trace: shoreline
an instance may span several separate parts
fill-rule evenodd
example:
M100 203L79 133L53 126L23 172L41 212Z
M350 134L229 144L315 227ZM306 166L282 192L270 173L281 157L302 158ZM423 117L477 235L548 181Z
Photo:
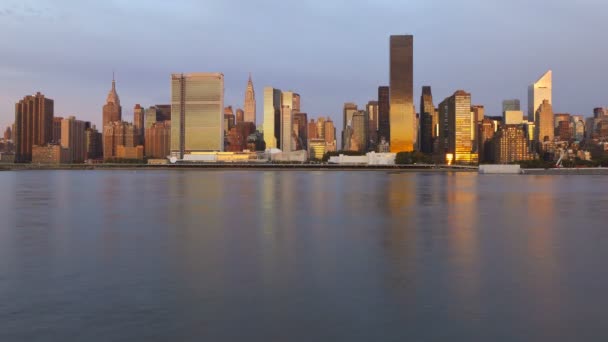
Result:
M321 165L315 164L251 164L216 163L212 164L187 164L165 165L131 164L65 164L61 165L31 164L0 164L0 171L19 171L42 170L154 170L246 170L301 171L383 171L406 172L478 172L477 167L466 167L458 166L454 167L446 166L410 165L393 166L389 165L345 165L325 164Z

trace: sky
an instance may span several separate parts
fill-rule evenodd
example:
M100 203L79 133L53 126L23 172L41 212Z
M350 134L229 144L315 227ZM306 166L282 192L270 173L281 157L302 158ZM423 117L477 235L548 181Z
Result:
M608 2L604 0L458 0L303 0L295 1L255 0L103 0L1 0L0 5L0 127L8 126L14 119L14 104L26 95L39 91L55 101L55 116L75 116L99 125L114 71L125 120L132 120L134 104L149 105L169 103L171 72L222 72L225 76L225 106L242 107L249 71L253 77L257 101L258 125L262 124L264 86L299 92L302 98L302 110L312 117L331 116L341 131L341 115L344 102L357 102L360 107L377 98L377 86L388 84L389 36L393 34L414 34L414 101L418 109L421 86L432 85L435 105L461 88L472 94L472 103L486 105L486 115L500 115L502 99L520 98L523 110L527 102L527 87L548 70L553 69L553 111L590 116L593 108L608 105L608 46L606 42Z

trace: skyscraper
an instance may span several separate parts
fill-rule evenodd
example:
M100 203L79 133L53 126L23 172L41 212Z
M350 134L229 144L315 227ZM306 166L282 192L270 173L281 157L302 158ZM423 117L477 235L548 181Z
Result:
M546 151L547 145L551 145L554 140L555 125L554 124L554 115L551 103L547 100L543 100L536 112L535 133L534 139L540 147L540 151Z
M448 155L452 156L454 162L468 164L478 162L477 154L473 153L472 135L471 128L471 95L463 90L458 90L450 97L445 99L439 106L440 120L445 123L444 129L440 130L440 146L442 140L445 144L446 160Z
M236 124L237 124L245 122L245 115L244 111L240 108L239 107L236 111Z
M145 115L145 111L143 107L139 104L136 104L134 108L134 125L137 131L141 141L138 143L143 145L144 139L144 133Z
M420 148L421 152L429 154L433 152L433 140L436 136L436 132L437 118L433 101L431 87L429 86L423 86L420 103Z
M539 79L533 84L529 86L528 97L528 121L536 122L536 114L540 106L545 100L548 101L548 104L552 104L552 72L553 71L549 70Z
M337 150L336 141L336 130L333 122L330 118L326 118L328 119L324 121L324 131L323 133L327 148L327 151L335 151Z
M244 122L250 122L256 124L256 106L255 93L253 84L252 79L250 73L245 95L244 108L245 106L244 115Z
M145 156L151 158L155 158L159 159L166 158L170 153L170 121L155 122L151 127L145 129L145 143Z
M281 112L281 120L280 122L281 126L281 130L280 134L281 138L281 150L284 152L290 152L296 149L294 138L293 129L293 111L290 106L284 105L283 104Z
M353 136L354 144L351 143L351 150L355 150L361 152L365 152L367 149L367 138L366 115L366 111L356 111L352 117L352 121L351 125L353 132Z
M224 119L223 111L224 107L224 75L220 73L192 73L188 74L173 74L171 81L172 98L171 117L171 156L182 160L185 154L213 151L223 151L224 145L224 131L223 127Z
M45 97L44 95L38 92L34 95L25 97L15 105L15 134L17 138L15 141L15 162L28 162L32 161L32 150L33 146L44 146L52 142L53 136L54 101Z
M85 133L86 129L84 121L78 120L73 115L61 121L61 146L68 150L67 163L83 163L87 158L87 154L85 148Z
M308 148L307 141L308 143L308 132L307 113L302 113L298 112L293 114L293 126L294 124L293 130L296 137L296 150L307 150Z
M143 156L143 146L139 145L138 143L140 139L134 125L130 123L119 121L111 122L104 126L103 137L103 157L106 161L118 158L122 158L120 150L125 148L134 149L141 146Z
M280 149L281 135L281 126L280 124L282 103L281 105L282 96L280 90L269 87L264 87L264 114L263 123L264 139L267 149L278 148Z
M145 110L144 129L145 129L149 128L159 120L157 120L158 114L158 108L154 106L152 106Z
M380 86L378 89L378 136L379 142L383 137L386 141L390 141L390 90L388 86Z
M103 116L102 125L104 126L111 122L122 121L122 108L120 104L120 100L116 90L116 83L113 77L112 83L112 87L110 91L107 96L106 103L103 107Z
M413 100L413 35L390 36L390 148L391 152L410 152L414 150L415 135L414 130L415 114Z
M534 159L534 154L529 151L528 144L528 140L526 136L524 125L518 124L520 125L502 125L493 140L494 148L494 158L496 163L501 164L506 164L519 161Z
M299 94L295 93L291 91L286 91L288 92L282 92L282 104L283 106L287 106L291 108L293 112L300 112L301 109L300 104L301 99Z

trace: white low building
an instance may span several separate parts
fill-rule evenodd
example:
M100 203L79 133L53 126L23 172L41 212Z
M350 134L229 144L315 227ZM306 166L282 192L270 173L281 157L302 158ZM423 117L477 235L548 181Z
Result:
M363 156L349 156L341 154L337 156L330 157L329 163L333 164L348 165L395 165L396 153L382 153L370 152Z

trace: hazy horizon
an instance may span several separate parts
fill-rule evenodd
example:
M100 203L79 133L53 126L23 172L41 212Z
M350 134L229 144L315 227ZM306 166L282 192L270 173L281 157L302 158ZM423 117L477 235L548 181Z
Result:
M331 116L340 131L343 102L356 102L360 107L377 98L377 86L388 85L388 47L390 34L414 34L414 101L418 109L421 86L432 85L434 105L460 88L472 93L472 103L486 106L486 115L500 115L502 99L519 98L525 113L528 86L549 69L553 70L554 111L590 116L593 108L607 105L604 69L608 66L608 47L601 43L607 3L598 0L566 1L479 1L465 0L450 4L435 0L401 4L397 1L381 0L370 4L360 0L326 2L313 0L290 3L275 1L210 1L203 5L195 1L159 1L101 2L90 4L69 0L5 0L0 7L0 29L5 35L0 42L3 55L0 61L0 124L3 128L14 120L14 104L24 96L38 91L55 100L55 116L74 116L100 125L104 101L111 86L112 72L116 72L117 89L123 106L123 119L132 120L134 104L149 105L169 103L170 74L176 72L222 72L225 76L225 106L242 107L249 71L253 77L256 93L258 127L263 122L263 87L268 86L301 93L303 110L312 118Z

